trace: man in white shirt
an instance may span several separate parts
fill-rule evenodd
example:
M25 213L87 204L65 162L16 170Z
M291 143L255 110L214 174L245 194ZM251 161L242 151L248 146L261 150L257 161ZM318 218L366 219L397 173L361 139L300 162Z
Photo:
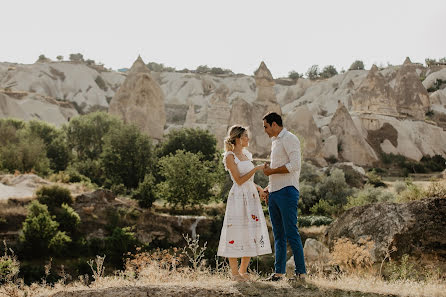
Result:
M268 193L266 201L268 207L273 230L275 245L275 273L266 280L275 281L280 280L284 275L286 271L286 261L287 241L289 242L294 256L296 278L303 279L306 272L302 243L297 225L297 213L299 194L299 179L301 167L301 160L300 143L298 138L283 127L281 115L271 112L264 116L263 121L265 131L272 140L271 159L271 165L265 164L264 174L269 176L269 184L264 191Z

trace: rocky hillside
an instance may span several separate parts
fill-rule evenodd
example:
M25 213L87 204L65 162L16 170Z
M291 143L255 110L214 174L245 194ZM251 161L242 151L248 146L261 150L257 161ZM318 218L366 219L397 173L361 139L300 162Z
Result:
M402 65L379 69L375 66L368 70L349 71L324 80L312 81L300 78L296 81L285 79L274 79L263 61L254 76L165 72L161 73L151 72L136 62L128 74L145 73L140 80L132 79L116 98L120 102L120 109L138 115L137 124L150 135L160 135L146 129L151 120L144 120L141 110L150 119L154 114L161 117L154 122L165 122L164 133L175 127L200 127L210 130L221 143L228 126L237 123L249 126L252 133L251 150L258 156L268 155L270 142L263 131L261 117L267 110L276 110L284 115L286 126L304 139L306 157L322 165L326 164L325 159L334 157L340 161L351 161L359 165L371 165L379 160L381 152L400 154L417 161L427 155L446 155L446 69L439 66L424 67L407 59ZM49 62L29 65L0 63L0 117L15 117L23 119L39 119L60 125L79 113L86 113L97 110L106 110L118 114L113 108L115 94L126 79L127 74L71 62ZM156 85L145 86L149 82ZM161 95L156 84L161 88ZM159 102L160 97L165 103Z

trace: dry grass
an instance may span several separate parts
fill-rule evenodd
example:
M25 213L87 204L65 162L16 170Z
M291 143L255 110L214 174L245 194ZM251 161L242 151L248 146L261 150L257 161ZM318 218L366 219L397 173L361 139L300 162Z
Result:
M375 293L387 295L406 296L446 296L446 283L444 280L428 281L424 282L405 280L390 282L385 281L378 277L368 276L370 277L363 277L352 275L347 275L334 280L328 278L316 276L310 278L311 283L321 288L347 290L352 290L352 288L358 291L366 293Z

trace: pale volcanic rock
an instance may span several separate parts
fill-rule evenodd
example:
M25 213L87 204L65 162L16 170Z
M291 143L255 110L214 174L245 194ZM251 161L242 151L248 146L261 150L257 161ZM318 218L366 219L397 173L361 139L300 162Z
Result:
M430 105L427 91L421 82L419 76L416 72L414 65L411 62L409 58L406 58L405 62L400 68L397 73L395 80L394 92L397 103L398 112L402 115L406 115L421 120L425 118L425 114L428 110Z
M344 160L348 160L359 165L364 165L371 164L379 159L378 158L375 152L372 148L366 141L360 132L356 127L346 107L340 102L339 106L335 114L332 118L329 127L333 134L337 136L339 142L341 147L340 154Z
M375 64L373 65L367 76L356 91L352 99L352 110L360 112L375 113L396 116L398 115L397 107L397 103L394 99L392 88L388 84L384 76L379 71Z
M134 124L144 132L153 138L160 140L163 136L166 120L166 116L164 104L164 95L159 85L153 78L150 71L139 56L129 71L126 79L115 95L110 103L109 112L120 117L126 123L130 123Z

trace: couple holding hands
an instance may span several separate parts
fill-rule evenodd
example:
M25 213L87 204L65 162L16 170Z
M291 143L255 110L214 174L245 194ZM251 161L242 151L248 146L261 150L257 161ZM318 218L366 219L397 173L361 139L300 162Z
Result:
M277 281L283 279L286 271L287 240L290 245L294 256L295 266L295 279L303 279L306 272L302 243L297 226L297 211L299 195L299 178L301 167L301 156L299 139L283 127L281 115L271 112L263 117L264 130L272 140L271 157L271 165L266 164L255 166L252 162L252 154L247 150L249 139L247 128L237 125L231 127L225 140L225 151L223 162L233 181L233 185L228 195L226 210L217 255L228 258L233 281L245 281L250 279L247 270L251 257L272 253L267 226L259 198L263 199L268 206L269 213L273 231L275 250L275 273L268 277L266 281ZM269 177L269 185L264 189L254 183L254 174L260 170ZM241 258L240 268L238 264L238 258Z

